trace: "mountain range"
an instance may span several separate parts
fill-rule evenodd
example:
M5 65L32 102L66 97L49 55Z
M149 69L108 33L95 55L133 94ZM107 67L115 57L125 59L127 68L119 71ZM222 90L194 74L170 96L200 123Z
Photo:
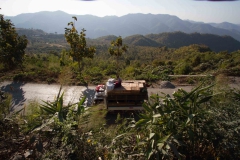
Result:
M87 37L92 38L96 38L109 35L112 35L125 37L133 35L145 35L158 34L168 32L177 32L190 33L213 34L223 36L227 35L232 37L240 42L240 25L226 22L220 23L207 23L184 20L181 19L176 16L164 14L130 14L123 16L119 17L115 16L111 16L99 17L91 15L72 15L61 11L50 12L48 11L41 11L43 12L31 13L26 13L15 16L5 16L4 19L10 19L15 26L17 28L36 29L40 29L48 33L63 34L69 22L73 21L73 16L75 16L78 20L74 22L77 30L79 31L83 28L87 29L86 33Z
M156 34L152 34L142 35L138 34L129 36L123 38L123 43L129 46L134 46L157 47L162 47L164 46L170 48L179 48L184 46L188 46L194 44L204 45L209 47L213 51L217 52L226 51L231 52L235 51L240 50L240 42L230 36L222 36L210 34L190 33L184 33L179 31L177 32L168 32ZM68 47L64 34L59 34L47 33L39 29L26 29L16 28L18 35L26 35L29 42L28 47L35 49L42 45L41 50L45 52L42 48L47 47L49 50L51 46L60 47L59 50L63 47ZM114 39L115 41L118 37L114 35L107 35L109 36L104 36L93 39L87 38L87 45L99 46L103 45L104 46L109 46Z
M217 52L224 51L232 52L238 50L240 50L240 42L229 36L221 36L210 34L191 33L189 34L181 32L169 32L171 33L150 34L144 36L142 35L134 35L126 37L123 40L124 43L128 45L141 46L161 47L165 46L171 48L179 48L184 46L188 46L194 44L206 45L207 46L213 51ZM110 36L106 36L104 37L100 37L94 40L98 40L96 44L99 44L101 42L105 42L106 44L110 44L111 40L114 40L118 37Z

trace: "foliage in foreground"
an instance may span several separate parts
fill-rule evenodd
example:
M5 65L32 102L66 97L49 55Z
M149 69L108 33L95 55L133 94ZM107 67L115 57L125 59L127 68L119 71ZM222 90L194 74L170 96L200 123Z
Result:
M240 90L222 89L215 85L206 85L202 84L189 92L180 89L171 95L152 95L149 100L143 104L145 111L140 114L140 118L138 121L136 115L132 114L127 118L120 114L116 117L108 114L103 105L93 106L84 111L83 105L84 99L80 100L79 102L64 109L63 102L63 93L60 94L61 88L58 97L53 103L46 103L42 106L36 103L32 105L35 109L18 116L13 116L7 119L1 119L1 132L0 136L1 140L0 147L0 156L7 159L19 156L37 159L100 159L141 159L220 159L239 159L240 155L239 134L240 128L238 124L240 115L239 109L240 103Z
M239 101L237 101L238 94L234 91L229 91L229 97L232 101L237 102L237 104L231 103L227 104L219 97L223 98L223 93L214 93L213 86L202 87L200 86L189 92L189 93L181 89L176 92L172 96L168 95L161 97L157 95L151 96L151 101L144 104L144 106L146 113L141 115L142 118L136 123L136 126L146 130L149 132L142 132L137 136L141 137L140 142L145 148L146 157L149 159L172 159L176 158L181 159L214 159L218 158L223 159L236 159L240 158L239 134L240 129L237 125L239 117Z

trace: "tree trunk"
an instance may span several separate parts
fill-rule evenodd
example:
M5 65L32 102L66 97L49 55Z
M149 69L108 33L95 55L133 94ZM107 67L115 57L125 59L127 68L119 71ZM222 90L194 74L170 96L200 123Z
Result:
M117 74L119 74L119 63L118 65L119 57L120 57L119 54L119 47L118 47L117 60Z

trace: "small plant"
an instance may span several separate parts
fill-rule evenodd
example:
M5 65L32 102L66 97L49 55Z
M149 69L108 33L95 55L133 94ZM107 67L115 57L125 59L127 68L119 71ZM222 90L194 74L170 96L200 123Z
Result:
M3 92L0 90L0 121L1 121L9 115L10 111L10 109L12 101L12 96L9 94L7 94Z
M23 132L26 133L30 132L36 128L42 125L42 121L43 121L45 117L42 114L42 112L37 101L38 100L33 100L28 103L28 105L24 105L24 106L20 113L21 113L21 115L19 121L23 120L22 121L22 125L23 124L21 127Z
M47 80L46 80L48 84L55 83L57 81L53 78L47 78Z
M41 105L41 109L47 113L47 114L54 115L56 113L57 113L59 121L62 122L65 120L69 109L71 107L76 104L69 104L68 106L64 106L63 103L63 99L64 91L61 95L62 86L61 86L58 93L56 100L54 102L50 102L42 101L45 103ZM83 109L83 104L85 101L86 97L83 97L77 105L77 113L78 115L82 113L84 108Z

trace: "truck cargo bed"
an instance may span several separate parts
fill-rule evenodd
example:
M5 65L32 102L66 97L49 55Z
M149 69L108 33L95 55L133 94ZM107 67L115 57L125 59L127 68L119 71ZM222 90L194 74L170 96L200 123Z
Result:
M145 80L128 80L122 82L122 86L118 88L114 88L113 90L107 92L107 94L104 100L108 110L142 110L142 103L146 100L148 99L147 89L145 84L146 84Z

